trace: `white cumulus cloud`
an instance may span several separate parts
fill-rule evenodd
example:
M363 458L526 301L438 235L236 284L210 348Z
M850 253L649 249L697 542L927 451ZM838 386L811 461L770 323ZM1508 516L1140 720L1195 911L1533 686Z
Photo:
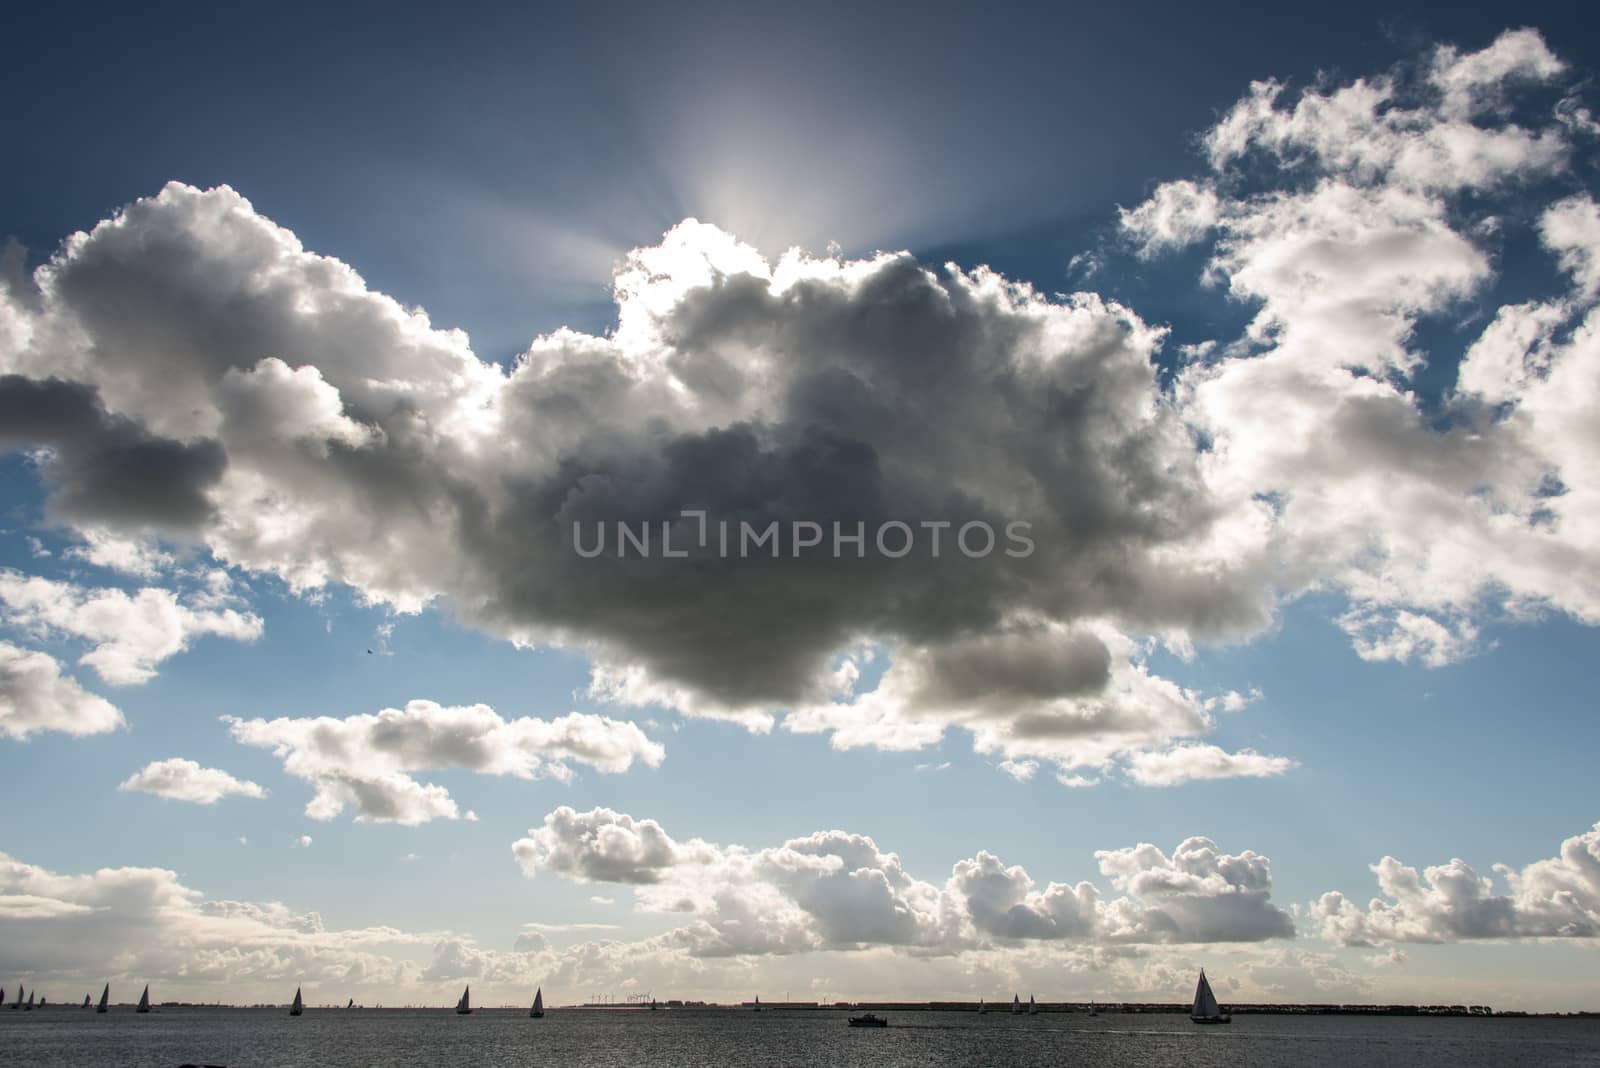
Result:
M117 588L93 588L0 569L0 598L5 621L30 633L79 639L92 646L78 660L113 685L138 685L154 677L159 663L185 650L195 637L216 636L241 641L253 641L263 632L260 616L232 607L200 606L170 590L146 586L132 594Z
M445 787L417 782L411 772L457 767L483 774L570 780L575 762L605 773L622 773L637 763L658 766L666 751L634 724L592 714L572 713L550 720L528 717L506 720L486 705L449 707L425 700L413 700L403 708L339 718L329 717L254 719L224 717L234 738L244 744L272 750L289 774L313 783L316 791L305 812L315 820L333 820L348 804L356 807L356 820L414 825L437 819L477 818L470 812L463 813Z
M1164 787L1178 785L1189 781L1237 778L1258 778L1282 775L1296 765L1288 758L1267 756L1248 749L1231 753L1213 744L1186 744L1162 751L1148 751L1139 753L1130 758L1127 768L1128 777L1140 785Z
M75 680L62 674L58 662L47 654L0 641L0 733L21 740L38 731L56 731L77 735L104 733L125 726L125 721L119 710L108 701L83 689Z
M868 836L826 830L765 849L673 839L657 822L601 808L582 813L562 806L513 845L512 853L528 876L549 873L581 881L632 885L637 909L688 918L690 922L667 936L696 955L710 957L744 954L773 955L892 946L929 954L956 954L988 945L1043 940L1067 940L1097 945L1256 941L1295 936L1292 917L1270 901L1271 879L1268 860L1251 852L1223 855L1208 838L1188 838L1169 857L1152 845L1096 853L1101 872L1127 895L1107 901L1090 881L1039 888L1021 866L1007 866L989 851L956 863L943 885L916 878Z
M1600 936L1600 823L1589 831L1563 840L1558 856L1537 861L1519 870L1496 864L1495 871L1505 880L1509 893L1496 893L1492 876L1481 875L1460 858L1419 871L1388 855L1371 867L1381 891L1364 910L1337 891L1326 892L1311 908L1311 918L1319 923L1324 938L1346 945L1371 945L1395 942L1441 943L1483 939L1547 938L1592 938Z
M152 762L120 784L119 790L142 792L169 799L209 805L229 796L264 798L267 791L257 783L239 779L223 770L204 767L186 758L170 758Z

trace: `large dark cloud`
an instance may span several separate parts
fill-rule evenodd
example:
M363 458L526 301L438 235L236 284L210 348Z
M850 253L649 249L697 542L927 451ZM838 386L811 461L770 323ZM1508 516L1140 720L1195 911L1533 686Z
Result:
M659 364L690 391L694 408L677 414L649 410L659 383L611 365L626 353L536 353L507 384L506 411L518 439L542 435L540 415L562 407L617 413L594 426L571 427L572 441L554 466L501 474L505 506L464 531L473 560L496 562L462 601L474 616L511 628L531 622L571 628L675 681L732 704L807 699L828 656L859 635L926 645L989 631L1020 612L1067 619L1112 614L1151 628L1246 629L1262 621L1263 607L1251 583L1223 583L1155 562L1153 551L1194 538L1212 519L1188 438L1155 389L1149 356L1154 335L1121 309L1091 301L1065 306L1010 299L991 278L934 272L901 255L863 267L855 284L807 278L778 291L768 279L734 274L686 292L656 326ZM697 544L699 525L680 510L701 509L733 531L782 523L783 555L724 560L714 550L685 560L617 560L615 521L651 527L658 547L662 523L672 524L675 545ZM876 531L897 520L917 535L910 555L888 560L873 541ZM996 534L993 551L975 560L958 551L959 527L980 520ZM790 553L790 523L811 520L822 526L825 546L796 560ZM866 531L866 558L830 556L835 522L848 534ZM609 550L599 559L578 560L571 549L574 523L591 545L604 529ZM1016 685L1060 696L1084 687L1035 672ZM1032 555L1008 556L1005 529L1013 521L1027 522ZM1104 664L1104 649L1068 650L1065 659ZM937 558L924 521L948 521ZM975 551L990 542L975 528L968 543ZM898 552L904 535L895 531L886 544Z
M59 471L78 515L114 518L137 487L185 485L171 471L137 471L165 456L214 501L216 512L168 510L169 528L205 523L204 539L225 559L309 586L339 580L407 608L440 598L470 622L521 640L575 642L648 684L631 696L673 690L723 714L825 701L838 685L833 658L862 640L949 655L922 685L956 707L982 694L1026 698L1036 734L1078 734L1084 721L1065 702L1103 693L1111 659L1101 631L1074 623L1108 618L1133 629L1241 633L1262 624L1271 609L1249 553L1220 559L1202 548L1219 512L1201 477L1191 436L1156 382L1151 357L1162 336L1125 309L1091 296L1053 301L984 271L932 270L901 253L853 263L795 255L774 266L716 229L690 222L633 256L618 275L619 327L604 339L564 331L538 340L509 374L476 359L464 339L370 291L341 263L311 255L227 189L204 192L175 185L72 241L38 276L37 308L10 307L25 339L7 358L19 372L54 366L80 382L79 408L99 389L120 436L143 434L138 451L124 450L119 485L102 487L80 463ZM81 413L42 419L32 432L75 441L95 422ZM737 551L743 525L761 531L780 524L780 556ZM699 523L682 510L705 511L712 548L664 560L662 523L680 548L698 540ZM618 558L616 523L651 531L651 557ZM608 552L586 560L575 551L573 529L608 535ZM823 546L793 555L794 523L816 524ZM832 557L833 527L866 540ZM732 553L714 551L721 522L732 528ZM1192 732L1194 715L1168 725Z
M157 528L180 532L201 526L212 514L207 492L220 480L227 461L224 452L215 440L178 441L153 435L133 420L107 413L93 386L54 378L40 380L9 374L0 376L0 449L46 446L50 449L42 470L52 489L50 505L55 516L74 521Z

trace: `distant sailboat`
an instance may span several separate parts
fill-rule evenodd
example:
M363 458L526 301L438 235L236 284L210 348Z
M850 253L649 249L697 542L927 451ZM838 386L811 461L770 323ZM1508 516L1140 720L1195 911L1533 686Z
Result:
M136 1013L150 1013L150 1008L148 984L146 984L136 1008Z
M92 1003L90 994L86 994L82 1004L82 1008L90 1008Z
M656 1000L652 997L649 1007L651 1011L658 1011L658 1006Z
M109 991L109 983L106 983L96 1009L97 1014L108 1013Z
M753 1009L758 1012L763 1010L759 999L759 995L757 995L754 1000Z
M464 1015L471 1014L472 1010L470 1003L470 985L464 989L464 991L454 1011L459 1015Z
M542 987L536 990L536 995L531 1007L529 1014L530 1018L542 1018L544 1015L544 1009L542 999Z
M1190 1019L1196 1024L1231 1024L1231 1015L1221 1012L1205 973L1202 968L1198 981Z
M1099 1014L1095 1004L1092 1000L1089 1006L1088 1015L1093 1016L1098 1016Z
M1010 1010L1012 1014L1021 1014L1023 1010L1018 996L1015 993Z
M1028 1004L1028 1015L1037 1015L1039 1011L1033 995L1030 995L1030 1000Z
M980 999L977 1010L979 1014L987 1014L988 1009L981 998Z
M352 997L347 1003L346 1009L351 1009L356 1008Z
M297 1017L303 1014L303 1001L301 988L297 987L296 993L292 1002L289 1015Z
M26 1003L24 1007L24 1011L32 1011L34 1007L34 992L30 992Z

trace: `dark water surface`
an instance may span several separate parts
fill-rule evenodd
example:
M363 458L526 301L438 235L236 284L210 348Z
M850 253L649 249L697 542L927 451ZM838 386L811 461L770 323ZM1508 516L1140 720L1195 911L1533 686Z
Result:
M245 1068L276 1066L523 1066L728 1065L898 1068L902 1066L1166 1066L1299 1066L1394 1065L1402 1068L1579 1065L1600 1066L1600 1019L1386 1018L1310 1016L1240 1016L1227 1027L1196 1027L1183 1016L1042 1014L1034 1017L971 1013L893 1012L888 1029L848 1029L845 1012L552 1010L543 1020L528 1020L525 1010L483 1010L461 1018L449 1010L309 1009L298 1019L279 1009L177 1008L139 1016L124 1006L105 1015L55 1006L30 1013L0 1009L0 1066L176 1066L187 1062Z

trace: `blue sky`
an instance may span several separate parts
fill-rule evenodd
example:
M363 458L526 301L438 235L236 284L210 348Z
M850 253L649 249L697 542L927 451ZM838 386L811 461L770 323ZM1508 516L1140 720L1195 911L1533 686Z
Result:
M511 1002L539 983L555 1001L642 989L727 998L787 990L866 995L1180 997L1193 965L1223 972L1224 999L1472 1001L1531 1008L1593 1007L1600 857L1593 786L1597 541L1583 452L1596 398L1595 27L1570 6L1173 12L1109 10L744 13L369 13L139 15L27 12L6 81L14 164L0 173L0 231L18 241L0 325L0 751L9 874L0 970L64 998L102 975L197 997L254 1000L304 981L317 1000L440 1001L463 979ZM660 520L707 501L735 517L921 519L950 508L1036 522L1043 551L1030 561L595 566L566 552L557 518ZM99 590L142 591L169 604L178 644L155 649L152 622ZM1490 885L1445 870L1410 897L1383 857L1420 870L1459 857ZM421 700L396 741L358 719ZM256 787L196 803L209 768ZM135 773L173 758L198 764L129 788ZM1264 78L1286 87L1256 112L1241 103Z

